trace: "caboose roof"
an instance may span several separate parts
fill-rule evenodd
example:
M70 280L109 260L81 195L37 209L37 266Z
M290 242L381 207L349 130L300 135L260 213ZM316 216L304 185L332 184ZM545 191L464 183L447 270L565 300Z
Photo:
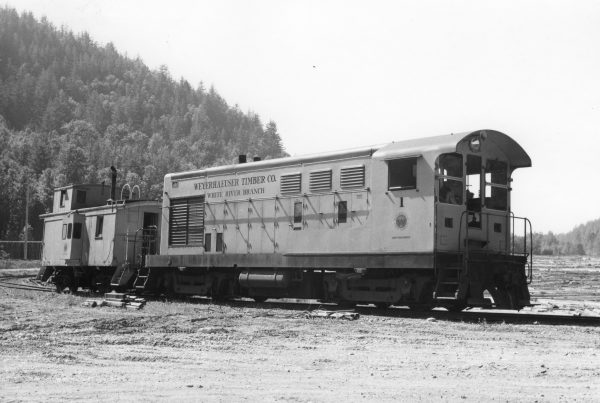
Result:
M63 186L54 188L54 191L63 190L72 188L76 189L89 188L93 188L108 187L111 185L107 185L103 183L99 184L92 184L87 183L83 184L70 184Z
M137 199L135 200L125 200L114 203L109 203L101 205L80 208L78 209L46 213L39 216L41 218L60 216L68 216L74 213L82 214L94 212L100 212L107 210L113 212L131 208L154 206L160 207L160 202L156 200Z
M180 180L210 176L253 171L312 163L364 157L371 157L379 159L386 159L407 156L415 156L431 152L441 153L455 152L464 143L470 141L472 137L484 136L486 141L493 142L507 157L511 166L515 168L531 166L531 159L518 143L505 134L492 130L479 130L472 132L467 132L399 141L381 145L364 147L345 150L290 157L208 168L206 169L167 174L166 177L172 180Z

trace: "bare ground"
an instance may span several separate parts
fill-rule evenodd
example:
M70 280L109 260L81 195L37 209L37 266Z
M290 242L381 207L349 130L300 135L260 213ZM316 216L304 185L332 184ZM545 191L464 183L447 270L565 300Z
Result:
M129 311L110 307L82 308L83 297L18 290L0 289L0 401L74 401L87 400L110 401L297 401L600 401L600 328L563 326L468 323L371 315L364 315L355 321L306 318L302 309L281 309L279 305L211 304L206 301L191 303L150 301L142 311Z

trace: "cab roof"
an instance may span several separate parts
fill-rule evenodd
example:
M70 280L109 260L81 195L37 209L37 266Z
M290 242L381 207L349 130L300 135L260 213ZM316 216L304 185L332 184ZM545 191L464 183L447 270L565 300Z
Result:
M466 145L474 138L478 139L483 143L491 143L499 149L506 157L509 163L512 168L531 167L531 159L519 144L506 134L493 130L478 130L473 132L453 133L452 134L394 142L379 149L373 154L373 158L382 159L386 159L402 157L417 156L426 153L442 154L445 153L457 152Z

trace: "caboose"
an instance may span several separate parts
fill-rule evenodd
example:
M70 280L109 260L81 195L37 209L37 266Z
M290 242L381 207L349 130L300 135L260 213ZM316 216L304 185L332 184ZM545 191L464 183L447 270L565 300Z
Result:
M149 257L137 283L139 289L219 297L243 296L262 301L268 298L309 298L349 305L371 302L377 306L404 305L418 309L440 306L452 309L477 306L518 309L531 303L527 285L531 277L531 223L525 218L515 217L511 210L511 176L515 169L531 166L531 160L522 147L507 135L492 129L396 142L379 146L245 163L244 155L239 164L165 175L160 253Z
M161 208L159 201L133 199L129 196L136 195L127 189L126 197L122 195L121 200L115 200L114 180L112 187L102 184L71 185L54 189L53 212L39 216L44 220L44 239L42 255L42 266L38 275L39 280L48 281L56 285L58 291L68 288L73 292L82 287L94 290L109 289L112 285L116 287L123 286L133 282L137 267L142 264L146 255L156 252L157 247L155 239L160 225L159 216Z

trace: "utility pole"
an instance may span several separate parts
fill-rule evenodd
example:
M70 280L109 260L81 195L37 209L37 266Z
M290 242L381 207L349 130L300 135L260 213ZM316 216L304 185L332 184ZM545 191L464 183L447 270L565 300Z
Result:
M29 213L29 183L27 183L26 188L25 212L25 224L24 245L24 259L27 260L28 258L28 245Z

